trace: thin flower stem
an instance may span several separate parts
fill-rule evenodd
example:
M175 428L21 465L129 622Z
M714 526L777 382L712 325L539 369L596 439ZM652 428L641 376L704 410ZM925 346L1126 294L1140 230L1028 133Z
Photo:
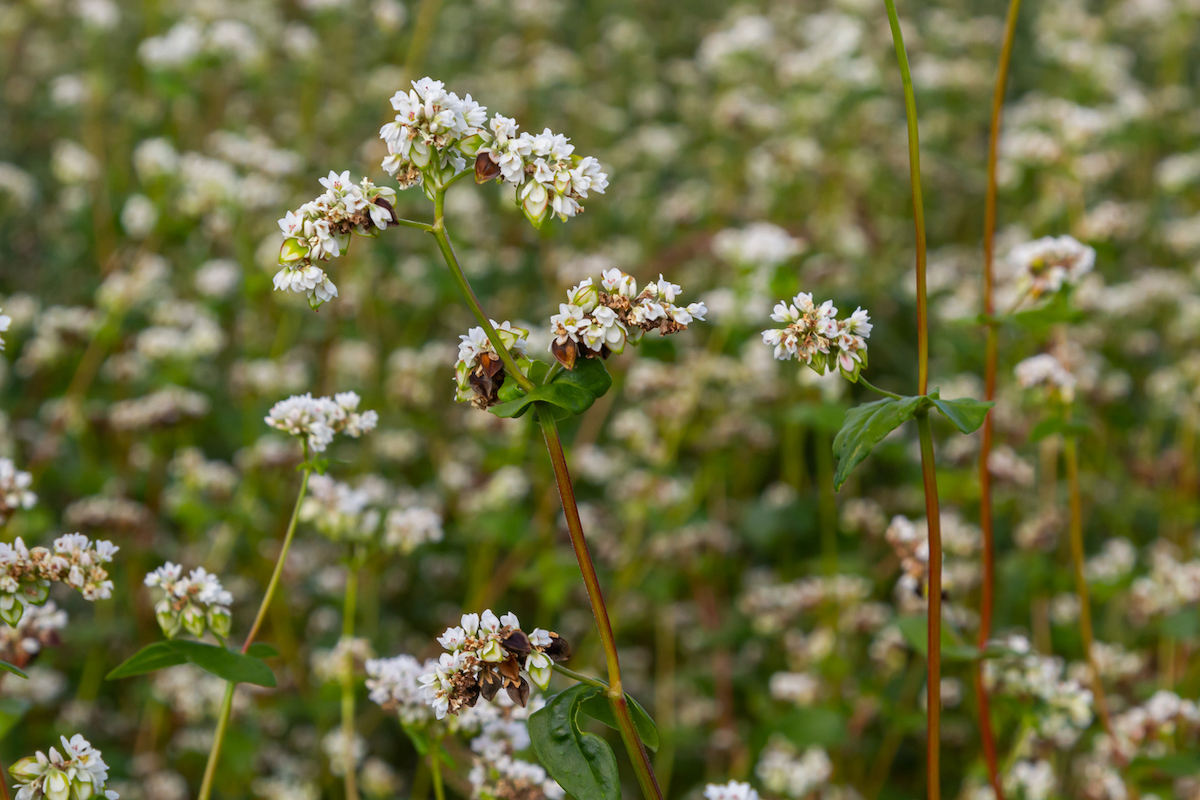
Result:
M986 333L984 381L984 401L995 400L998 365L998 332L995 320L991 319L995 312L994 289L994 246L997 211L998 183L997 177L998 147L1003 106L1016 27L1021 0L1010 0L993 97L987 161L987 185L985 199L984 226L983 313L989 320ZM989 411L984 421L978 466L980 485L980 517L983 536L983 568L978 645L982 651L991 639L995 578L994 555L994 523L991 492L992 485L989 461L994 435L993 420ZM982 678L982 664L977 664L973 672L980 722L981 742L990 782L997 800L1004 800L988 694Z
M1089 593L1084 570L1084 551L1082 529L1082 501L1079 480L1077 446L1075 436L1066 436L1063 451L1067 475L1070 511L1069 534L1077 598L1080 605L1080 631L1086 658L1092 678L1095 705L1103 727L1112 741L1116 741L1105 697L1103 685L1094 655L1094 642Z
M224 738L228 723L231 715L232 705L236 684L229 682L227 687L219 714L218 722L199 794L197 800L209 800Z
M942 551L939 506L932 436L928 410L917 412L916 417L919 434L929 542L928 619L927 718L927 776L929 800L940 800L940 735L941 611L942 589Z
M565 667L560 664L553 664L554 671L580 683L582 683L600 688L608 689L608 683L602 679L592 678Z
M918 127L915 98L910 70L894 0L884 0L888 16L902 79L906 113L915 237L916 257L917 310L919 371L918 380L918 394L926 395L928 383L928 320L926 282L926 237L921 182Z
M443 215L445 191L444 187L435 193L435 215L436 219L431 231L460 291L463 295L488 339L501 359L507 371L524 391L529 392L534 388L533 382L521 371L504 345L490 319L484 311L460 266L449 239Z
M902 399L900 395L880 388L875 386L868 381L860 374L858 377L858 382L872 391L882 396L894 399Z
M430 765L430 770L434 792L435 800L445 800L445 792L441 768L441 737L434 739L429 755Z
M342 665L341 686L341 716L345 763L344 784L345 800L358 800L356 765L352 754L354 741L356 736L355 721L355 689L354 660L351 651L347 650L346 663ZM349 640L354 634L357 599L359 562L354 558L347 568L346 584L343 613L343 640Z
M280 580L286 559L294 537L301 505L306 493L308 482L312 471L310 467L304 467L302 481L276 565L253 625L241 649L242 654L247 653L257 634L268 610ZM231 714L233 695L236 685L230 682L227 687L225 699L220 711L213 744L206 767L204 780L198 800L208 800L222 744ZM306 442L303 450L305 464L309 459L309 450Z
M11 797L8 786L8 780L2 763L0 763L0 800L11 800Z
M648 800L662 800L662 795L653 771L652 763L634 725L621 683L619 660L611 624L591 555L586 542L570 476L556 424L550 415L539 410L538 417L552 462L573 548L582 573L589 600L599 631L607 663L609 679L607 694L617 719L621 736L634 767L643 793Z
M414 228L428 232L432 232L433 228L431 224L418 221L401 218L396 218L394 224Z

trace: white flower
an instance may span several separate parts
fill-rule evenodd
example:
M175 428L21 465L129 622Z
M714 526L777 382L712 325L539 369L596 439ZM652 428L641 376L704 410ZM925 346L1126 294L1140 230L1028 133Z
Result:
M64 751L61 755L56 748L50 748L48 755L42 752L16 762L9 770L19 788L16 795L17 800L84 800L95 797L111 800L118 800L117 792L106 789L108 768L102 758L101 752L95 749L81 735L77 734L69 740L65 737L59 738Z
M773 321L785 324L784 328L770 329L762 332L763 342L773 348L773 356L780 361L796 358L821 375L836 366L847 379L854 381L867 362L867 340L873 327L865 310L859 307L845 320L837 320L838 310L829 299L817 307L810 293L799 293L793 298L792 303L778 302L770 316Z
M309 394L290 397L275 404L265 419L268 426L303 439L313 452L323 452L337 433L344 433L355 438L374 429L379 421L375 411L357 412L359 400L357 394L350 392L337 395L335 400L328 397L314 398Z
M726 784L708 784L705 789L704 795L707 800L759 800L759 794L747 783L735 781L730 781Z
M1009 253L1008 261L1021 272L1017 282L1035 297L1060 290L1065 285L1075 284L1094 268L1096 250L1082 244L1070 236L1046 237L1017 246Z
M1024 388L1041 388L1047 391L1051 396L1060 398L1064 403L1073 401L1077 380L1056 356L1048 354L1040 354L1021 361L1015 368L1015 375L1019 384Z

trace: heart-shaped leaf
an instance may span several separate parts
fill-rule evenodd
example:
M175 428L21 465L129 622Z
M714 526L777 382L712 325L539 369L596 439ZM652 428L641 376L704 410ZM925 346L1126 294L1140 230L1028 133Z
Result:
M878 443L903 423L912 419L917 411L930 403L930 399L924 396L887 398L857 406L846 413L845 420L833 443L833 451L839 462L835 477L835 489L840 489L854 467L861 463Z
M550 775L569 794L578 800L620 800L621 794L616 759L609 745L598 736L580 731L578 723L580 704L602 691L596 687L584 684L576 685L550 698L545 707L530 716L528 723L533 748L540 762Z
M0 660L0 670L5 671L25 679L28 679L28 675L19 668L14 665L4 661Z
M576 360L574 370L561 370L554 378L552 383L574 385L587 391L596 399L602 397L612 386L612 379L605 366L604 362L599 358L581 358Z
M540 402L553 407L552 412L555 419L581 414L589 408L597 398L604 395L612 385L612 380L601 359L585 358L577 360L575 370L562 370L557 373L551 383L538 385L528 393L521 393L519 389L510 389L507 381L501 391L501 398L513 397L492 407L489 412L504 418L519 418L528 412L533 403ZM530 369L530 378L534 378L535 370ZM542 375L546 373L544 369L536 372Z
M983 424L990 409L994 406L994 402L988 402L965 398L950 400L943 400L935 393L929 396L932 403L961 433L968 434L973 433Z
M142 675L162 669L187 663L187 657L173 648L171 642L163 641L146 646L113 670L106 676L108 680L114 680Z
M657 751L659 744L659 733L653 720L640 704L627 693L626 698L632 720L642 742L652 751ZM585 714L611 728L620 730L613 707L606 694L599 693L583 701L579 707Z

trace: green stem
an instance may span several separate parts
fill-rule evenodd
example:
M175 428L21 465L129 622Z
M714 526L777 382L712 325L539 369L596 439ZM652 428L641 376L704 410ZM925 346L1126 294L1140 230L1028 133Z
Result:
M608 689L608 683L602 679L594 678L589 677L563 666L560 664L553 664L554 671L580 683L582 683L600 688Z
M312 468L306 467L303 471L302 483L298 494L275 568L253 625L240 651L245 654L253 643L268 610L280 580L288 552L293 541L302 502L304 498ZM213 744L206 767L204 780L198 800L208 800L222 744L231 714L235 684L230 683L227 688L225 699L219 713L218 722ZM306 464L309 459L308 445L304 442L304 458Z
M393 224L414 228L428 232L432 232L433 228L431 224L418 221L401 218L397 218Z
M430 762L430 771L432 778L435 800L445 800L445 792L441 768L441 738L434 738L429 756Z
M991 319L995 312L994 293L994 245L997 211L998 183L997 176L998 150L1003 104L1021 0L1010 0L993 97L987 161L987 183L984 219L984 268L983 313L989 320L986 335L984 381L984 401L995 400L998 365L998 332L995 320ZM978 467L980 486L980 517L983 536L983 569L978 646L981 650L986 647L991 637L994 597L994 522L991 493L992 483L989 463L994 434L990 410L984 420ZM997 800L1004 800L994 733L991 720L989 698L982 677L982 664L977 664L973 672L980 719L980 737L990 782Z
M460 291L463 295L488 339L504 364L507 373L513 377L524 391L529 392L534 388L533 382L519 369L481 305L460 266L450 241L443 216L444 206L445 188L441 187L435 194L435 215L436 219L431 231Z
M928 335L926 283L926 239L920 168L918 122L912 79L899 21L893 0L884 0L893 37L894 45L902 79L906 113L916 253L917 310L919 371L918 384L918 394L926 395L928 383Z
M858 377L857 382L861 384L870 390L882 396L894 399L902 399L901 395L882 389L873 385L864 377L860 374Z
M341 680L341 712L342 732L345 749L344 780L345 800L358 800L356 765L352 754L354 740L356 736L355 721L355 683L353 655L347 651L346 663L342 665ZM349 641L354 634L358 583L358 562L355 558L348 566L343 614L343 641Z
M916 418L919 432L929 543L928 609L927 728L927 776L929 800L940 800L940 715L942 558L939 506L932 435L928 411L917 411Z
M227 684L226 690L218 718L218 722L199 794L197 800L209 800L224 737L231 714L233 698L236 685L232 682Z
M551 416L538 410L538 417L552 462L573 548L582 573L589 600L599 631L608 669L609 680L607 693L619 726L621 737L635 769L639 783L647 800L662 800L662 795L653 771L652 763L634 725L621 683L619 660L611 623L603 597L598 577L586 542L570 476L557 427Z

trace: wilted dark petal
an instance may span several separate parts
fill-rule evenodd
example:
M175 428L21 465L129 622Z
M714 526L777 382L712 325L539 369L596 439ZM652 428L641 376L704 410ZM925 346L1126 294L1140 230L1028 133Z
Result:
M570 657L571 651L570 647L566 640L557 635L552 633L552 637L550 645L544 651L551 660L557 662L561 662L565 661Z
M481 692L479 686L476 685L464 690L465 698L464 696L463 704L468 707L474 707L479 699Z
M475 163L475 178L478 183L484 183L490 180L494 180L500 176L501 172L499 165L491 159L490 153L482 152L477 155Z
M498 669L501 675L506 678L508 683L513 683L520 679L519 675L520 671L520 667L515 656L510 658L499 664Z
M532 647L527 635L522 630L514 630L502 643L503 647L508 651L520 654L526 654L530 652Z
M480 692L483 698L488 701L492 701L500 689L503 683L501 677L491 670L486 670L479 675Z
M568 339L565 343L561 343L556 339L552 342L551 351L554 356L562 366L568 370L573 370L574 365L578 354L576 343Z

